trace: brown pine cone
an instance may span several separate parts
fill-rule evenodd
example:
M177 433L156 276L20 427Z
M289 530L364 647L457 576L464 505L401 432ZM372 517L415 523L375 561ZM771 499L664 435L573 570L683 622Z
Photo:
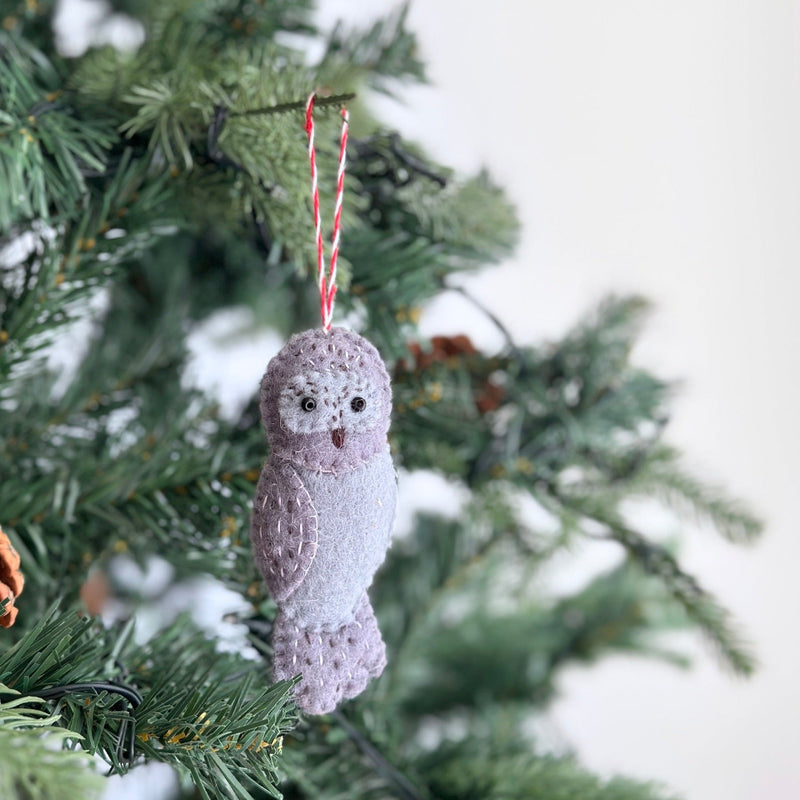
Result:
M0 627L7 628L14 624L18 610L14 605L16 598L23 592L24 578L19 569L21 561L19 555L13 547L8 537L0 527L0 601L6 599L10 601L5 607L4 613L0 614Z

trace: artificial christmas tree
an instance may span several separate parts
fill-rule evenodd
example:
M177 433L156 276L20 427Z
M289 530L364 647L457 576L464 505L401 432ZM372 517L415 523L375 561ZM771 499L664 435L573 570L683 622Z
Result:
M619 649L675 658L652 640L657 632L692 623L710 637L724 661L743 674L753 669L724 612L667 550L630 521L624 501L647 496L706 517L733 542L753 539L760 526L746 511L688 475L663 437L669 386L629 362L630 349L645 307L639 299L611 299L559 343L535 347L510 339L500 352L484 353L463 336L421 342L415 326L422 303L442 291L460 290L458 276L500 259L515 243L514 211L485 174L459 178L368 115L367 93L425 77L402 13L362 31L317 32L306 4L277 0L127 0L114 6L142 24L143 43L131 53L98 46L73 59L59 55L52 28L53 2L4 2L0 17L0 523L20 561L26 592L14 596L15 624L0 631L0 797L89 798L99 785L84 753L96 753L118 774L148 760L177 767L184 797L377 797L662 798L670 794L637 782L593 779L571 758L544 751L526 723L547 707L559 669ZM386 671L361 697L318 719L297 713L290 680L271 682L271 636L276 610L256 572L248 538L251 502L265 457L254 374L251 402L235 420L221 415L211 396L184 381L189 337L221 309L245 305L259 322L286 335L317 323L303 110L312 89L326 89L318 102L317 158L330 168L336 163L338 110L345 95L353 116L338 295L340 316L376 345L394 376L394 414L390 438L395 463L405 470L431 469L469 492L459 517L419 514L410 533L394 544L371 592L389 658ZM245 600L249 650L232 651L186 616L137 635L136 609L155 600L146 585L125 579L120 564L150 564L168 562L173 586L207 575ZM569 596L546 597L532 578L554 557L583 539L603 540L625 553L622 564ZM517 507L520 494L533 498L553 520L542 530L525 522ZM83 339L70 358L53 361L59 342L78 331ZM109 576L111 602L87 590L99 576ZM104 619L90 616L78 598L91 596ZM303 42L325 44L322 55L311 62ZM321 181L324 204L332 208L330 186Z

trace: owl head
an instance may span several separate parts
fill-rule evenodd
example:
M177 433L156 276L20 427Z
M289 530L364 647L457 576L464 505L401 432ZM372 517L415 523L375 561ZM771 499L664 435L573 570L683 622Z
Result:
M294 335L269 363L261 384L260 411L274 455L302 467L320 472L342 472L357 468L385 448L391 413L391 388L388 374L376 347L355 332L333 327L329 332L313 329Z

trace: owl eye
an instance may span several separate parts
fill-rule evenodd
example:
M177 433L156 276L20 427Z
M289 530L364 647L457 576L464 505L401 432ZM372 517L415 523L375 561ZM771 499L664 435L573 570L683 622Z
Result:
M366 407L366 400L362 397L358 396L353 398L351 402L351 407L354 412L362 412Z
M317 404L315 399L311 397L304 397L301 401L300 405L304 412L310 412L315 409Z

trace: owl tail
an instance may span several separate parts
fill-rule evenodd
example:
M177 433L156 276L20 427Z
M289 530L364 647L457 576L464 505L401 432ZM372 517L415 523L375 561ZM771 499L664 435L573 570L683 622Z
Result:
M298 706L308 714L323 714L332 711L342 699L354 697L362 692L371 678L380 676L386 664L385 646L378 629L373 610L365 593L361 601L353 621L333 631L305 628L298 626L279 611L273 628L274 673L276 680L289 679L302 672L301 681L295 686L295 699Z

